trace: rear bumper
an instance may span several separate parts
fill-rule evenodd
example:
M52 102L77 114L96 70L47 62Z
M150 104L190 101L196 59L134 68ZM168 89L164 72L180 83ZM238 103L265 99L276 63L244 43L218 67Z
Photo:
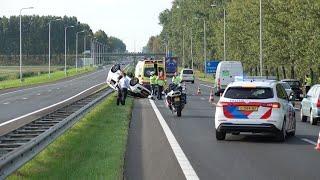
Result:
M218 126L217 130L223 132L229 133L236 132L246 132L263 133L267 133L267 132L271 133L275 133L280 131L275 125L266 123L264 124L237 124L227 123L223 123Z

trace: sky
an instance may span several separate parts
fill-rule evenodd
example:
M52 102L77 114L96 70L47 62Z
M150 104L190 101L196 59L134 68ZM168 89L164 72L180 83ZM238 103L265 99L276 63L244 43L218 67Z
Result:
M157 35L161 32L162 28L159 24L159 18L158 20L159 13L166 9L170 9L173 0L0 0L0 16L4 16L19 15L19 11L21 8L33 6L35 9L25 10L21 13L24 15L30 15L37 14L35 15L76 16L81 23L88 23L94 32L100 29L105 31L109 36L113 36L119 38L124 41L127 46L127 48L130 52L137 51L141 51L142 47L146 45L150 36Z

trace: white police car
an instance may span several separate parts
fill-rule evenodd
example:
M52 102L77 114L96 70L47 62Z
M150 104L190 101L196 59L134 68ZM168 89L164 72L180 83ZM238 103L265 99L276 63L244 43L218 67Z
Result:
M143 97L141 98L146 98L151 95L151 92L147 88L140 84L139 85L139 80L136 78L132 78L132 79L127 76L128 80L129 78L130 84L129 93L134 96ZM113 65L109 71L107 78L107 84L112 88L117 91L116 85L117 85L118 78L121 74L121 69L120 64L115 64L117 65Z
M227 133L239 134L241 132L264 133L274 133L278 141L284 141L287 135L294 136L296 128L295 111L291 101L290 103L292 97L288 97L286 92L280 82L267 80L262 80L254 81L256 80L244 81L230 83L217 104L215 116L216 140L224 140Z

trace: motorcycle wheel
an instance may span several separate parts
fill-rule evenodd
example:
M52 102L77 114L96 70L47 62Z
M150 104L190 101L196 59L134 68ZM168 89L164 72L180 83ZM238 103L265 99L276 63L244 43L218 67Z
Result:
M182 109L180 108L178 108L177 111L177 116L180 117L181 117L182 113Z

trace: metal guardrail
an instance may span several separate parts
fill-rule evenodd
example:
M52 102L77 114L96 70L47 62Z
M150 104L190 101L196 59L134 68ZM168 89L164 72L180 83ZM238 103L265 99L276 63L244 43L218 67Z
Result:
M30 160L36 155L40 152L68 129L71 127L80 119L92 108L98 103L114 91L109 88L104 88L84 98L66 106L59 109L53 112L35 120L9 133L0 137L0 179L4 179L23 165Z

